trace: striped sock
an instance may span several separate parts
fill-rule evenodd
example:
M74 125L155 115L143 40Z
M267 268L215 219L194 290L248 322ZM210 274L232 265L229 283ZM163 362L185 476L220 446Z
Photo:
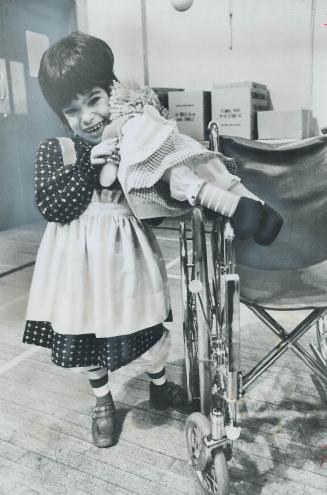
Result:
M198 196L201 205L205 206L207 208L223 215L230 218L234 213L238 204L240 197L228 191L222 189L209 183L205 183L201 189Z
M231 186L229 190L229 192L230 192L238 196L244 196L249 198L260 202L263 204L264 202L258 197L250 191L240 182L237 182Z
M99 367L94 368L93 367L87 368L89 381L92 388L97 401L97 403L101 403L106 402L108 394L110 393L108 374L107 370Z
M154 385L162 385L167 381L166 378L165 367L164 367L158 372L146 372L149 377Z

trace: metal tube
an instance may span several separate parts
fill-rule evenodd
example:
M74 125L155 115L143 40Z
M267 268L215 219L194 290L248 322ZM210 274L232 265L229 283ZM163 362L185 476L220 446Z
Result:
M326 367L327 366L327 362L324 359L322 355L315 345L311 343L310 342L310 347L316 358L322 367Z
M282 355L287 351L290 345L297 339L304 335L312 325L319 316L325 310L313 310L293 331L289 333L285 339L281 342L264 357L252 370L244 376L243 383L243 390L246 390L251 383L257 378L269 367Z
M218 152L219 150L219 126L217 122L215 121L210 121L208 125L209 135L209 148L211 151Z
M229 356L228 371L232 372L235 371L240 371L240 300L239 296L240 292L239 276L235 274L225 275L225 294L226 298L225 317L225 327L226 337L228 341Z
M278 336L284 338L288 336L287 332L284 329L273 317L262 308L255 305L246 305L260 320L264 322L267 327L274 333Z
M234 426L235 426L238 424L237 411L236 402L232 402L234 403L228 403L227 405L229 414L230 424Z
M235 401L238 399L238 373L237 371L227 372L226 394L226 399L228 402Z
M261 375L267 369L282 355L288 350L285 346L281 349L274 348L275 354L270 357L271 352L264 358L243 377L243 393L247 389L249 385Z
M327 373L321 368L319 364L315 362L311 356L305 350L299 351L298 349L294 348L293 350L296 354L302 361L306 363L306 364L312 371L318 375L320 379L327 383Z
M248 306L252 311L260 320L264 322L269 329L283 340L288 339L289 335L279 323L273 318L263 309L259 307L255 306ZM316 362L308 352L298 343L294 342L290 348L302 360L310 367L312 371L317 372L324 381L327 377L327 374L324 368L321 364ZM315 352L315 349L312 350Z
M211 436L213 440L220 440L223 438L224 434L224 417L221 411L217 410L218 409L213 409L210 415L211 431Z
M199 209L193 210L193 222L192 226L193 234L193 260L195 268L195 278L201 281L203 285L202 295L197 294L198 350L199 384L200 388L200 408L202 413L208 416L210 412L211 402L211 366L210 361L211 357L210 350L210 341L209 337L210 329L210 309L208 297L209 287L207 269L206 242L205 235L204 226L201 213Z
M268 328L274 332L274 334L284 340L288 338L290 334L288 334L280 324L268 313L263 309L259 307L255 306L248 306L251 310L259 319L265 323ZM294 342L291 347L292 351L309 366L309 362L311 363L310 368L314 371L318 371L327 377L327 373L326 373L324 368L312 358L308 352L298 342ZM312 350L315 351L315 349Z
M291 348L302 360L308 364L310 361L311 365L311 369L318 371L327 378L327 373L325 369L318 363L314 360L312 356L301 346L294 346L294 343L291 347Z

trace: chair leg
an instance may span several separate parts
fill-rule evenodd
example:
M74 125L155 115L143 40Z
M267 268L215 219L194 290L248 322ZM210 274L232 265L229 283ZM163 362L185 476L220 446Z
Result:
M296 341L303 336L322 315L326 311L323 309L318 309L314 310L292 331L288 333L264 310L257 306L247 305L268 327L272 331L281 338L282 341L274 348L255 366L243 377L243 391L267 369L281 356L290 348L316 373L320 376L322 380L327 381L327 374Z
M327 383L327 374L326 365L317 355L320 353L310 344L316 360L297 342L295 340L292 344L291 348L300 359L315 373L325 382ZM267 311L260 307L255 305L248 305L249 309L260 319L264 322L269 329L283 341L287 340L291 334L288 334L285 330ZM318 327L325 312L325 309L313 310L318 312L316 317L317 319L316 324ZM294 339L296 340L304 334L302 334ZM310 314L313 315L314 311ZM319 332L318 328L317 332Z
M327 373L325 369L321 366L320 362L315 361L312 357L303 347L298 344L297 345L292 347L292 349L295 353L313 372L317 374L317 376L327 384Z
M327 367L327 332L326 321L327 313L321 317L318 321L316 327L316 331L318 347L319 352L322 357L324 364L325 367Z
M327 367L327 360L325 360L323 356L320 352L316 345L310 343L310 347L316 359L320 365L321 366L325 368Z

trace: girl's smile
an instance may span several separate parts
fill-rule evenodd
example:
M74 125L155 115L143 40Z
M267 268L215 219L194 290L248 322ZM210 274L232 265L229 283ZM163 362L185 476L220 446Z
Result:
M65 117L72 131L80 137L92 144L97 144L101 142L103 131L105 126L110 123L109 114L109 96L103 88L99 87L95 87L87 93L79 94L71 101L71 103L62 110Z

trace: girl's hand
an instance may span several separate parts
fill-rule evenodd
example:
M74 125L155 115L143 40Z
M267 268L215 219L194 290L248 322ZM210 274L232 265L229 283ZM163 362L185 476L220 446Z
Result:
M117 155L118 143L118 138L111 138L103 141L92 148L90 155L90 159L92 166L96 166L105 165L110 157L113 155Z

